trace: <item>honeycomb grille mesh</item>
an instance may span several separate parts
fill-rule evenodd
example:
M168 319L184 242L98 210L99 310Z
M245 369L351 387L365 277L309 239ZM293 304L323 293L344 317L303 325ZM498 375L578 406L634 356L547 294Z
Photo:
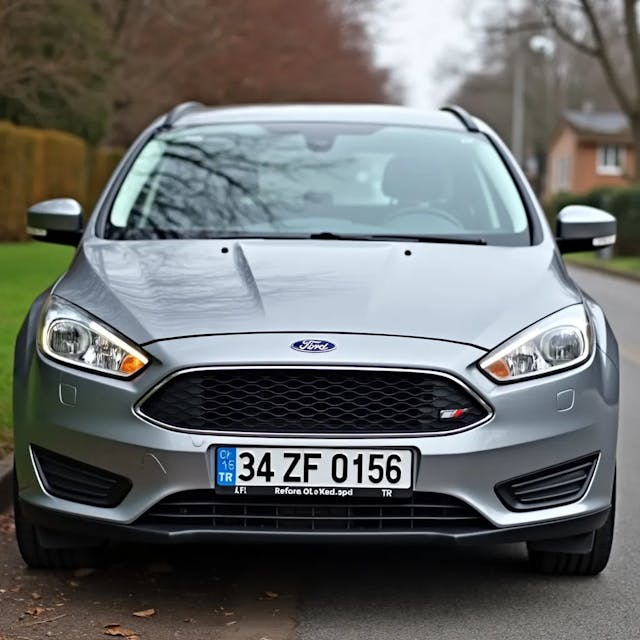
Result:
M177 428L196 431L222 431L287 434L427 433L454 430L470 426L488 417L488 410L458 383L444 376L412 371L361 369L217 369L190 371L179 374L157 389L138 408L144 416L163 424ZM458 418L441 419L440 411L466 409Z

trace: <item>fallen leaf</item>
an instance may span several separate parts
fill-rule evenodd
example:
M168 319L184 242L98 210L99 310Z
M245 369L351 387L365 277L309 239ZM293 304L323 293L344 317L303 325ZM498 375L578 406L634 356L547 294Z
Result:
M269 599L275 599L279 597L279 594L275 592L271 591L265 591L264 594L265 597Z
M150 609L147 609L135 612L134 611L132 615L139 618L148 618L156 614L156 609L152 608L148 608Z
M42 596L38 593L36 592L32 592L31 597L32 599L36 600L41 599Z
M223 611L223 615L226 616L230 616L234 615L234 611Z
M74 571L73 576L79 578L86 577L91 575L96 572L95 568L90 568L86 567L88 568L80 568Z
M104 634L110 636L115 636L127 638L130 640L139 640L139 636L133 631L129 629L124 628L119 624L109 624L104 626Z
M24 612L29 615L34 617L39 615L45 611L45 607L34 607L30 608L26 608Z
M230 621L226 623L226 626L231 626L237 624L237 621L233 620L234 621Z

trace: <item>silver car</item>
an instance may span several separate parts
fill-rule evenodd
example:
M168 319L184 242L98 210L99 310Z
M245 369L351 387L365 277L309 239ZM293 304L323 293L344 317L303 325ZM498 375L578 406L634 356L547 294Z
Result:
M564 268L561 252L602 249L615 242L616 220L601 210L572 206L560 212L554 237L529 185L507 148L489 127L455 106L432 112L385 106L272 106L211 109L189 102L157 120L135 141L107 185L85 227L80 204L67 198L39 203L28 211L29 232L37 240L78 245L70 269L34 302L17 339L15 354L15 511L18 542L25 562L32 567L73 567L97 561L105 544L116 540L167 543L243 541L278 542L346 541L469 544L526 542L534 570L565 574L597 574L607 565L613 537L619 381L617 343L600 307L577 287Z

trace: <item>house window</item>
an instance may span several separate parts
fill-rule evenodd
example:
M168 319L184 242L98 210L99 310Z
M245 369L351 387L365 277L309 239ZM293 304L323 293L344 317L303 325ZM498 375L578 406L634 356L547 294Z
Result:
M553 175L553 191L555 192L571 190L571 160L570 156L562 156L554 158Z
M596 169L598 174L603 175L621 175L624 170L625 151L623 145L612 144L598 145L597 152L597 164Z

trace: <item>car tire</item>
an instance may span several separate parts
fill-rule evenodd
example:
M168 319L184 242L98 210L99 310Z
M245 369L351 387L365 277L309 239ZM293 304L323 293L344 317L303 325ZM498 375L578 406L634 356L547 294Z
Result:
M536 550L532 548L528 542L528 549L529 561L532 569L539 573L561 575L597 575L606 567L610 556L613 540L614 529L616 492L614 480L614 487L611 508L607 519L603 526L594 531L594 540L592 550L585 554Z
M56 532L56 539L63 541L54 548L48 548L41 544L37 526L31 523L23 514L18 497L17 480L14 465L13 489L15 528L18 547L23 560L32 569L67 569L90 568L100 566L103 561L104 545L98 543L94 546L76 546L70 537L68 546L64 544L63 534Z

